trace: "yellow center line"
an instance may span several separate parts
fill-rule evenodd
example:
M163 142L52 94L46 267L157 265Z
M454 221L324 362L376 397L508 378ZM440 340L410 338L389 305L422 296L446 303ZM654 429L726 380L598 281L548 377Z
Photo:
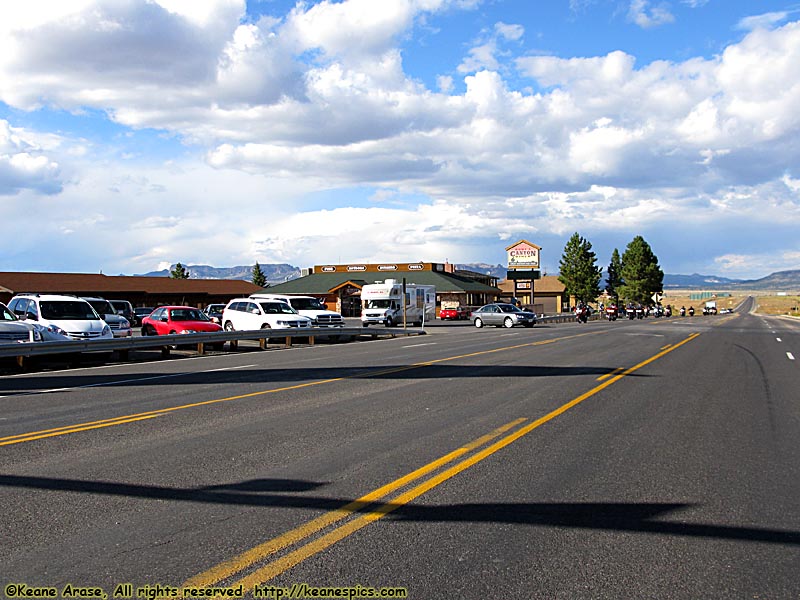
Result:
M235 574L255 563L278 551L297 543L319 531L367 507L392 492L420 478L476 448L485 444L525 421L525 418L519 418L445 455L440 458L353 501L249 550L198 575L185 582L182 587L207 587Z
M70 425L44 430L13 435L0 438L0 446L11 445L46 438L129 423L178 411L210 405L300 389L313 386L328 384L349 379L368 378L424 367L438 363L527 347L543 345L574 338L608 332L606 331L584 333L511 346L505 346L498 348L444 358L376 371L359 373L352 375L309 382L222 398L208 400L101 420Z
M546 423L629 375L698 337L700 333L694 333L686 339L625 370L538 419L521 428L391 500L347 522L326 534L271 562L233 583L233 587L241 585L247 590L258 584L263 584L303 561L408 503L465 470L492 455ZM297 535L304 534L302 539L322 528L314 525L308 534L302 526L264 543L189 580L183 587L191 585L208 586L230 576L234 567L237 572L254 565L257 560L287 546L289 540L300 541ZM466 453L465 446L370 494L350 504L363 503L363 498L371 498L380 491L383 496L387 487L398 488L395 484L404 480L408 482ZM312 523L334 519L329 524L342 519L343 508L316 519Z
M624 370L624 367L620 367L608 373L601 376L596 379L596 381L602 381Z

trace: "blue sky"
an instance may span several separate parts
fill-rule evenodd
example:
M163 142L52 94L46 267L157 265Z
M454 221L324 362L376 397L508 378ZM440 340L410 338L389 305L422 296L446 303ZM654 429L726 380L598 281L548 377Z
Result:
M290 2L285 0L31 0L0 4L0 270L142 273L176 262L221 266L285 262L300 267L333 262L433 261L503 263L505 246L522 238L542 246L543 268L555 274L565 242L576 231L591 242L603 267L637 235L646 237L665 271L756 278L775 271L800 268L800 32L800 3L770 0L368 0Z

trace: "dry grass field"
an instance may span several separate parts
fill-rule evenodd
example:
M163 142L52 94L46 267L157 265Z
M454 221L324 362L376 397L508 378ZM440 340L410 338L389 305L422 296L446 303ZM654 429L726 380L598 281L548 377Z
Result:
M739 294L728 297L715 298L718 310L724 308L736 308L748 295L752 295L756 297L758 313L772 315L785 315L800 316L800 295L779 296L775 295L760 295L756 292L750 294ZM662 303L665 307L668 303L673 306L675 314L681 306L689 307L693 305L697 313L701 312L706 300L690 300L690 292L684 291L670 292L666 294Z

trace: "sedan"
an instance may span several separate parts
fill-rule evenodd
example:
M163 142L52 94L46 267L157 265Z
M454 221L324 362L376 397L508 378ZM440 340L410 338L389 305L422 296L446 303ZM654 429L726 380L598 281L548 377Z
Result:
M153 312L154 308L152 307L136 307L134 310L134 325L142 325L143 319L148 316Z
M203 311L197 308L185 306L163 306L156 309L148 316L142 319L142 335L144 336L214 332L222 331L222 327L218 324L212 322ZM221 347L223 342L214 346Z
M465 320L470 318L469 310L465 307L460 305L456 307L444 308L440 309L439 316L440 320Z
M475 326L480 328L486 325L494 325L498 327L505 327L509 328L519 325L527 327L533 327L537 321L535 313L524 311L513 304L503 303L486 304L472 313L471 317Z

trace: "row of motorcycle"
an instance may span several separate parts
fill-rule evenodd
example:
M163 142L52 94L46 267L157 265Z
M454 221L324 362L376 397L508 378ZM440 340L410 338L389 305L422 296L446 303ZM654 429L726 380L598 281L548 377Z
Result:
M650 306L646 306L639 304L630 303L623 307L619 307L615 304L610 305L604 309L604 317L610 321L614 321L618 318L623 318L627 317L629 320L640 319L647 317L654 317L656 318L672 316L672 308L670 304L665 307L660 305ZM683 318L688 312L689 316L694 316L694 308L690 306L688 310L682 306L678 314Z

